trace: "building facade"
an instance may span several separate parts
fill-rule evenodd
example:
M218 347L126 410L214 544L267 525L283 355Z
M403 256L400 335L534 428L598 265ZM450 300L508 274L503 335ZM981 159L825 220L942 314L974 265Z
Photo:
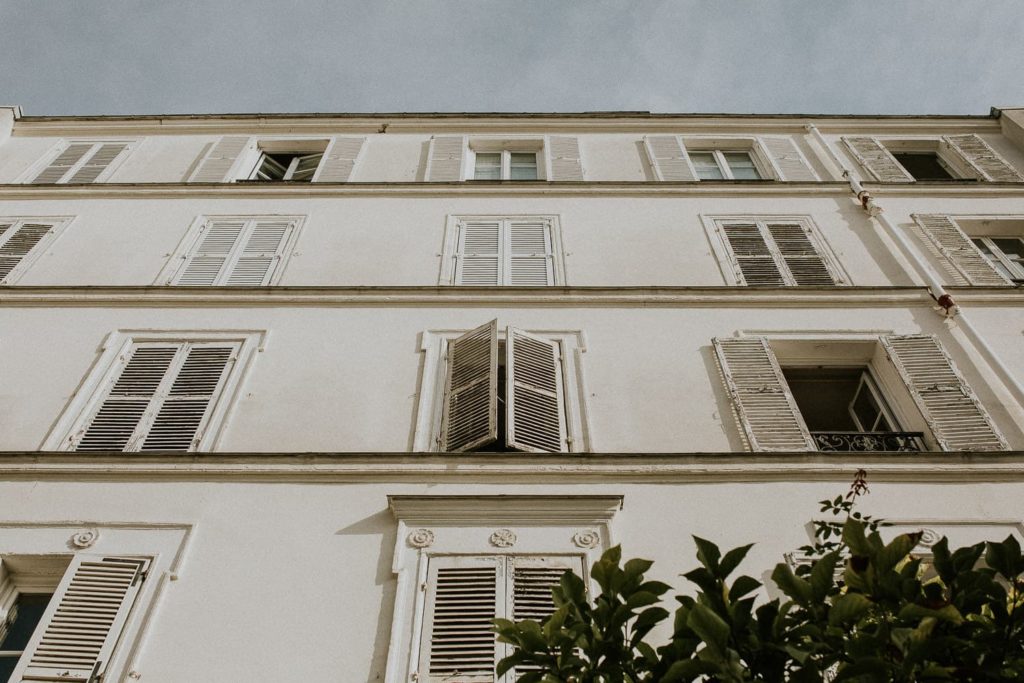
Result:
M872 485L864 510L959 545L1023 533L1024 461L1024 108L971 117L658 115L643 113L286 115L35 117L4 107L0 119L0 681L490 681L501 651L486 628L492 616L543 617L550 584L567 567L581 572L610 545L655 561L653 575L674 584L694 564L692 534L730 546L756 541L745 567L767 570L808 540L817 500L842 494L861 467Z

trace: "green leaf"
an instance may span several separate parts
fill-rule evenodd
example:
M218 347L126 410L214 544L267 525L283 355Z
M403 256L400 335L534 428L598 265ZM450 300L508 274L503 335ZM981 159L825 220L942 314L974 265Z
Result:
M844 542L850 549L853 554L865 556L870 556L872 549L868 543L864 533L865 529L864 524L852 519L848 519L843 526L843 531L842 538Z
M900 534L879 552L874 559L876 570L880 575L891 570L910 553L917 544L921 534Z
M888 671L888 667L882 659L875 657L862 657L853 662L843 665L839 670L837 676L833 679L833 683L838 683L860 677L867 677L864 682L885 681L889 680Z
M821 602L833 586L835 581L834 573L839 560L839 556L838 552L830 552L823 556L815 563L811 573L810 582L814 599Z
M733 572L747 555L753 544L749 544L732 549L727 552L721 561L720 566L721 577L726 578Z
M740 576L733 582L732 586L729 590L728 597L731 602L734 602L755 590L761 587L762 583L749 576Z
M963 621L963 617L954 605L947 605L938 609L933 609L915 604L906 604L899 610L898 617L905 620L915 620L932 618L960 625Z
M873 608L874 603L860 593L847 593L837 597L832 603L828 619L830 625L838 625L847 624L858 620Z
M699 537L693 536L694 541L697 547L697 558L705 568L717 577L719 574L719 568L720 550L715 544Z
M687 620L687 625L720 657L725 655L730 631L728 624L718 615L708 607L699 603L694 605Z
M809 582L795 575L790 567L785 563L778 563L771 575L773 582L789 597L798 603L805 606L809 604L812 598L812 590Z

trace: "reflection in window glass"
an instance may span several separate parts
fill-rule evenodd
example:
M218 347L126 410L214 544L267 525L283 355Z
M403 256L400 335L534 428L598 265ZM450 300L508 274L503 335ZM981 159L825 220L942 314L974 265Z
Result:
M510 153L510 180L537 180L537 155L534 153Z
M690 158L694 166L698 178L702 180L711 180L724 179L725 177L716 160L713 152L695 152L690 154Z
M477 153L476 156L474 178L478 180L501 180L501 153Z
M8 618L10 625L6 636L0 643L0 683L7 683L20 657L38 625L52 596L48 594L20 594L17 599ZM13 615L13 623L9 620Z
M729 152L724 154L725 159L732 173L733 178L739 180L759 180L760 176L749 153L745 152Z

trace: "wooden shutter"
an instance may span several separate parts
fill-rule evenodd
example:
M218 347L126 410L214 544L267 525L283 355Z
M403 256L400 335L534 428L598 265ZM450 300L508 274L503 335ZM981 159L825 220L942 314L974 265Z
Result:
M454 182L462 180L462 169L464 150L465 145L463 136L436 136L431 139L428 154L427 181L436 182Z
M511 581L509 619L515 621L530 619L541 623L555 611L551 590L559 584L561 578L566 571L571 571L585 579L583 558L578 556L522 557L509 557L511 565Z
M497 396L498 360L497 320L492 321L448 342L447 363L440 442L442 450L448 452L468 451L497 441Z
M726 223L719 226L732 254L734 269L742 284L754 286L781 286L787 283L765 238L759 225L755 223Z
M216 285L239 286L260 286L269 284L281 262L292 231L296 228L294 220L268 217L247 219L243 218L210 219L201 229L201 236L172 281L176 284L186 286L209 286Z
M260 286L269 284L271 278L281 261L291 231L294 227L294 223L286 219L265 218L250 221L246 233L238 243L240 251L237 259L233 263L225 283L229 286Z
M314 182L349 182L356 161L365 142L366 137L334 137L328 148L314 178Z
M499 609L505 602L505 571L500 557L445 557L430 558L426 591L423 635L420 650L419 680L442 682L493 682L499 647L490 620L502 615Z
M932 214L913 214L912 217L945 258L964 276L969 284L983 286L999 286L1011 284L1002 274L993 267L981 252L949 216Z
M1024 182L1024 177L1011 166L980 137L974 134L943 136L944 141L957 152L977 171L981 178L993 182Z
M234 180L226 177L234 165L237 158L249 143L250 138L243 136L225 136L218 140L204 157L198 167L190 178L188 182L211 183L217 183Z
M551 176L548 180L561 181L584 181L579 149L578 138L563 136L551 136L547 139L548 145L548 153L550 161Z
M71 143L41 172L31 182L38 184L52 184L61 181L64 177L93 147L93 143Z
M771 162L781 180L794 182L805 181L815 181L819 180L818 176L803 157L794 141L788 137L762 137L758 139L766 151Z
M142 559L96 556L79 554L74 557L22 657L24 668L12 681L58 681L93 682L101 679L140 588L148 561Z
M914 182L913 177L904 169L890 152L873 137L842 137L843 141L851 151L858 163L876 179L882 182Z
M97 147L84 163L71 176L67 183L93 183L99 176L128 146L124 143L103 143Z
M644 145L658 180L665 181L692 181L697 180L686 153L677 135L644 136Z
M504 233L502 229L504 222L500 219L460 220L455 258L454 284L491 286L502 284L503 280L502 269Z
M826 261L819 252L812 239L808 227L799 223L765 223L777 251L794 284L802 286L828 286L837 284L837 279L831 271Z
M509 247L507 284L515 286L542 286L554 284L554 257L550 221L545 219L508 219L507 223L509 236L508 241Z
M18 596L18 592L10 578L9 573L4 564L2 558L0 558L0 644L5 640L16 617L16 610L14 609Z
M176 279L175 284L187 286L209 286L222 283L230 271L229 264L248 222L243 219L213 219L201 228L202 236L191 254L186 257L186 262Z
M506 445L517 450L532 452L567 452L564 391L561 364L560 343L508 327L506 341Z
M53 230L53 224L14 221L0 223L0 284L4 283L6 279L14 269L45 236Z
M735 407L750 447L753 451L804 451L816 449L776 359L766 339L759 337L712 339L716 355L722 370L726 386Z
M975 395L955 367L952 360L933 335L890 335L881 337L881 343L908 388L940 447L948 451L989 451L1006 450L1008 446Z

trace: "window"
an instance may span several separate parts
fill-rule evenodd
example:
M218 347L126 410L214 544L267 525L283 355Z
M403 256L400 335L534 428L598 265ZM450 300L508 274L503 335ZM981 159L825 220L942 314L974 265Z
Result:
M441 284L493 286L498 285L521 286L544 286L564 283L559 224L557 217L547 216L451 216L446 227L444 258L441 277Z
M311 182L311 181L323 156L323 152L303 155L291 153L275 153L263 152L253 172L252 180L267 181L282 181Z
M1022 182L1024 177L977 135L968 134L926 138L901 138L843 137L843 141L856 160L872 179L884 182L943 181L958 180L979 180L995 182Z
M935 152L896 152L892 155L915 180L952 180L957 178L947 163Z
M519 180L582 181L584 177L578 138L564 136L506 137L443 135L431 137L424 177L427 182L456 182L468 180Z
M187 286L263 286L275 283L281 275L302 221L301 217L264 216L219 216L201 218L185 238L179 251L158 278L157 283Z
M336 137L328 139L255 139L243 136L224 136L204 147L186 177L189 182L222 183L241 179L259 182L348 182L360 157L366 137Z
M108 176L113 169L114 162L122 160L126 155L131 145L130 141L71 141L42 170L35 174L30 182L36 184L91 183Z
M1018 237L979 237L972 238L972 242L982 253L991 266L1008 279L1016 283L1024 283L1024 238Z
M663 181L730 180L777 180L793 182L818 181L818 176L799 148L793 136L759 136L753 137L652 135L643 137L644 147L656 179Z
M474 180L538 180L537 154L533 152L517 152L506 150L494 152L476 152L475 157Z
M688 153L700 180L758 180L763 179L749 152L743 151L703 150Z
M52 241L68 221L68 219L22 218L8 218L0 217L0 284L13 284L45 247L47 242Z
M848 280L837 260L808 217L703 217L704 221L721 268L732 284L755 286L828 286L845 284Z

